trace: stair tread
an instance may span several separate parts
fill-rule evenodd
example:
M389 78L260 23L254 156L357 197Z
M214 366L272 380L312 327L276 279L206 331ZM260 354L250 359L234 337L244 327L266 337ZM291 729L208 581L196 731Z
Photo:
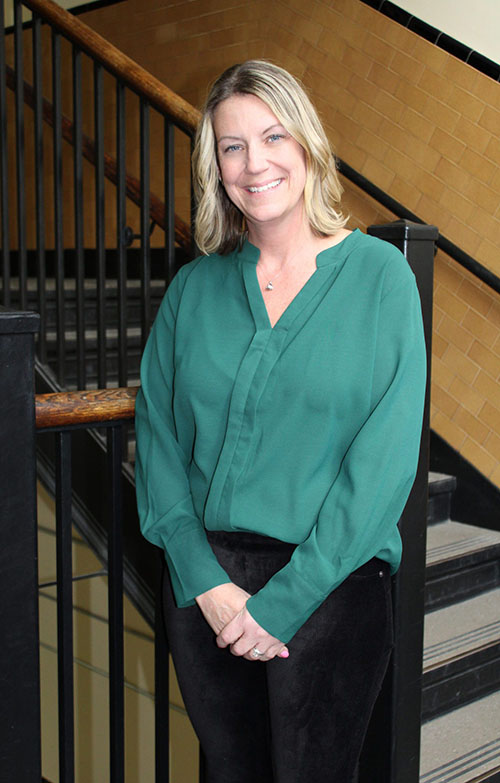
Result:
M500 532L448 520L429 527L427 533L427 549L426 562L428 566L436 563L455 558L500 544Z
M141 328L138 326L126 326L125 333L128 338L139 338L141 335ZM120 333L116 326L107 326L105 329L105 335L107 340L116 339ZM84 329L85 340L96 340L98 336L98 329L94 326ZM75 329L71 328L65 331L65 342L76 342L77 337L77 333ZM55 342L57 338L57 332L52 329L47 330L45 337L47 341Z
M482 780L485 775L500 771L500 691L427 722L422 728L421 739L421 754L420 783L471 783Z
M28 293L38 292L38 281L36 278L28 277L26 286ZM76 290L76 278L64 277L64 291L72 291ZM95 278L86 277L84 280L84 289L87 291L96 291L97 285ZM142 284L140 279L134 278L127 278L126 281L127 288L141 289ZM153 278L149 282L149 287L158 288L160 291L165 288L165 280ZM107 278L105 281L105 290L116 290L118 284L116 278ZM56 290L56 282L55 278L47 278L45 288L46 292L52 292ZM18 278L11 278L10 290L17 292L19 289L19 282Z
M429 495L432 495L444 492L453 492L456 487L456 477L446 474L434 471L429 471Z
M437 610L426 615L424 629L424 672L452 661L457 658L500 642L500 587L456 604Z

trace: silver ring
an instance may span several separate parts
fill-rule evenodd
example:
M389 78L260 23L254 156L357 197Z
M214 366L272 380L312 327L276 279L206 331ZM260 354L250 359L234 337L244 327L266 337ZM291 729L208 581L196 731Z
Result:
M255 647L254 647L251 652L251 656L254 658L257 658L264 655L264 653L260 651Z

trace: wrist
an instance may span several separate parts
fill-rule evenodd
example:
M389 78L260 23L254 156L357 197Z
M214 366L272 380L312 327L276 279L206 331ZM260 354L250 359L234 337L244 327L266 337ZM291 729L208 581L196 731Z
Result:
M206 601L214 598L217 594L222 592L223 589L232 584L231 582L226 582L215 586L196 596L194 600L196 601L197 605L201 607Z

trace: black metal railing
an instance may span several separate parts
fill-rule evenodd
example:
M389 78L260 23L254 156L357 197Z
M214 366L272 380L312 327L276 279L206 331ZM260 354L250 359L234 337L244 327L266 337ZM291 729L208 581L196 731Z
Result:
M73 575L72 531L76 516L75 478L78 473L78 436L89 431L100 448L106 494L101 512L101 522L106 528L105 548L99 552L108 586L109 712L109 772L102 778L115 783L125 783L124 625L123 597L126 580L124 557L124 490L128 484L123 457L123 425L134 416L135 389L119 389L34 396L34 339L39 323L38 314L5 311L0 305L0 465L2 477L0 484L0 584L1 590L0 613L2 629L0 698L2 702L0 733L1 780L19 783L40 783L41 772L40 700L38 590L57 587L57 620L59 783L75 783L75 724L73 618L73 587L75 580L89 579L96 574ZM42 449L42 474L55 497L56 580L39 584L37 551L36 440L51 441L55 456L48 469ZM168 649L159 604L151 623L155 631L156 781L169 783ZM159 583L163 564L155 548L149 547L149 571Z
M133 416L133 393L124 388L110 395L99 391L89 400L86 394L39 395L36 400L38 432L52 433L55 446L54 490L56 503L57 599L58 712L59 730L59 781L69 783L75 780L75 763L73 613L72 529L73 525L72 447L72 433L82 428L105 434L107 501L107 550L105 559L108 587L109 713L109 780L115 783L123 783L125 776L124 722L125 718L124 695L123 580L123 515L122 486L123 438L122 434L123 420ZM168 693L157 685L156 692L157 711L167 710L167 716L161 715L162 726L168 725ZM156 640L165 656L165 636L160 632ZM157 780L168 780L164 768ZM53 584L39 584L40 589Z
M338 159L338 167L341 174L347 179L358 187L363 192L372 198L402 220L406 220L425 225L425 221L388 194L342 160ZM451 258L494 291L500 294L500 278L487 268L439 232L436 242L436 247L442 250Z
M80 22L53 3L34 0L15 0L13 33L0 32L0 192L2 265L1 302L41 313L37 352L41 362L49 363L59 387L78 388L125 386L136 375L139 358L162 294L177 266L190 256L190 229L175 214L174 170L176 154L185 180L184 202L190 198L189 154L197 112ZM15 123L15 149L9 149L9 125ZM33 12L31 21L23 24L22 16L27 7ZM15 157L15 177L10 176L8 157ZM155 225L163 229L163 237L150 237ZM52 153L43 145L50 128ZM151 192L152 184L162 193L161 199ZM51 181L52 193L48 199L47 181ZM114 238L110 235L109 224L115 224ZM0 0L0 15L4 15L4 0ZM62 111L71 106L71 119ZM91 127L93 140L83 132ZM138 238L139 248L129 247ZM191 207L184 207L190 221ZM138 146L138 160L133 159Z

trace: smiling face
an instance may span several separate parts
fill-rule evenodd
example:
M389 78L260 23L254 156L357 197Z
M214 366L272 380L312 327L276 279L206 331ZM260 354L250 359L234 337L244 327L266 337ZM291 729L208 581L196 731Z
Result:
M220 103L214 113L213 126L217 144L217 155L221 179L228 197L246 217L250 235L266 226L298 227L306 220L303 205L303 194L306 177L305 151L285 129L271 110L261 99L249 94L236 94Z

